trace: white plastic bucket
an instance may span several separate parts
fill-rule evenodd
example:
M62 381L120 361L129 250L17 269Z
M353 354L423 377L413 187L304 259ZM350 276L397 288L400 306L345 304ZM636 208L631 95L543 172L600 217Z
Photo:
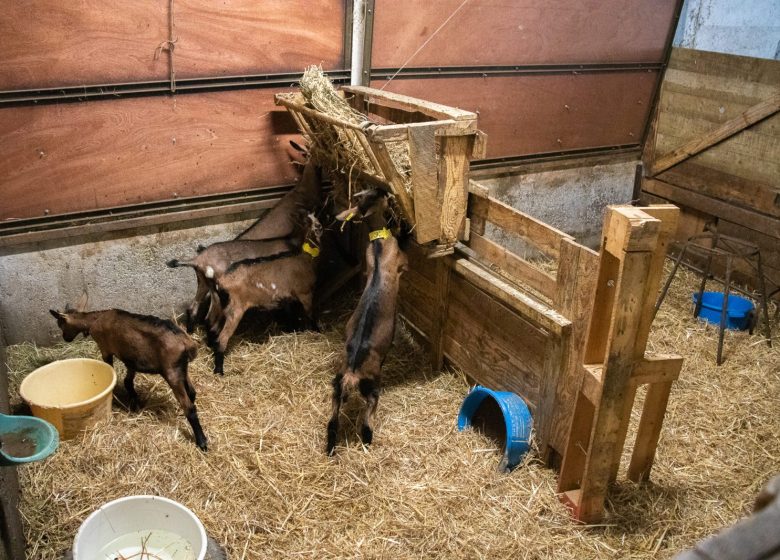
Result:
M105 504L95 511L82 523L75 537L73 548L73 560L100 560L131 557L140 560L204 560L207 549L207 536L202 523L189 509L174 501L163 497L140 495L124 497Z

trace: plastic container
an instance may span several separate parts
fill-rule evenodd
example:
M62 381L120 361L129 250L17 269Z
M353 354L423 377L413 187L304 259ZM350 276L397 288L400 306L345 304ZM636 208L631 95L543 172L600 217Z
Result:
M0 465L7 466L43 460L57 449L59 442L59 434L53 425L42 419L29 416L11 416L0 413L0 460Z
M515 468L521 461L529 449L532 424L532 417L524 400L515 393L494 391L478 385L471 390L462 403L458 418L458 429L462 431L470 426L481 429L504 445L504 453L499 469L508 472Z
M730 329L747 330L750 322L749 315L754 306L750 300L730 293L728 299L727 321L725 326ZM720 325L723 301L723 293L719 292L704 292L702 298L702 306L698 316L713 324ZM695 304L698 300L698 293L694 293L692 297Z
M189 509L175 501L159 496L140 495L124 497L105 504L89 516L81 525L74 540L73 551L73 560L91 560L107 558L152 558L156 560L204 560L207 550L207 535L201 522Z
M110 418L111 412L112 391L116 383L116 374L111 366L101 361L90 359L68 359L50 363L30 373L23 381L20 387L20 395L30 406L34 415L51 423L58 430L61 440L69 439L90 428L100 421Z

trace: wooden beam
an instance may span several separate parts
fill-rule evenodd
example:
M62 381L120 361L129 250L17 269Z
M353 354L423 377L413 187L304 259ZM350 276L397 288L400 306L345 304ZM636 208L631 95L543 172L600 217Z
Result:
M508 283L474 263L466 259L460 259L455 262L455 272L475 286L493 297L531 322L559 337L563 332L571 330L571 322L553 309L535 300Z
M542 252L553 258L558 258L561 239L573 239L573 237L559 230L492 197L487 198L487 205L478 201L471 202L475 198L486 200L473 193L469 195L470 203L471 217L477 217L493 223L506 231L520 236L527 240L535 246Z
M363 95L367 103L382 105L393 108L398 108L408 112L417 111L439 120L450 119L457 121L476 121L477 117L475 113L427 101L404 95L362 86L342 86L341 90L350 93Z
M479 234L472 232L468 245L485 263L492 270L498 274L506 277L512 281L526 284L552 301L558 288L556 278L537 268L505 248Z
M415 127L407 130L414 202L415 222L415 240L421 244L440 239L441 232L440 225L443 203L438 176L434 129L430 127ZM465 206L464 200L461 206ZM403 125L409 127L413 125Z
M655 179L645 178L643 182L643 190L651 194L695 210L718 217L761 233L780 239L780 220L773 217L739 207L723 201Z
M766 100L753 106L737 117L727 122L701 137L690 141L665 155L659 157L654 161L649 170L649 176L653 177L679 163L736 134L748 127L780 111L780 91Z

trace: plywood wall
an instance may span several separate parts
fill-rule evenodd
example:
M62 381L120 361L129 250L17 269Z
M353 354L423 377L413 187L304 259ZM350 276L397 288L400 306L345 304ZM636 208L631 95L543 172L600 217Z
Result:
M719 231L759 244L768 277L774 282L775 287L780 286L780 114L776 113L645 182L644 188L647 195L680 205L684 212L678 239L682 240L702 230L706 223L717 224ZM686 49L674 49L663 85L656 125L657 131L648 148L648 163L690 141L698 138L780 91L780 61L760 59ZM740 264L744 279L754 278L756 274L746 265Z
M30 218L288 184L296 180L286 152L287 141L297 130L285 111L274 106L273 97L280 89L265 88L166 96L154 96L0 108L0 182L4 202L0 206L0 220ZM174 65L177 79L300 72L309 64L320 64L326 69L344 68L345 4L342 0L234 0L217 4L200 0L150 0L146 2L22 0L8 3L0 20L0 91L168 80L170 68L167 52L156 58L155 49L169 37L170 9L173 4Z

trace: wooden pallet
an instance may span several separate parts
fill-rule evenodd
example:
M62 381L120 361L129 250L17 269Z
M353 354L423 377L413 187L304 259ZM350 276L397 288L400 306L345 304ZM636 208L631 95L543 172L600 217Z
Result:
M678 377L682 364L681 356L646 354L646 346L653 315L653 309L662 274L667 245L676 228L679 210L671 204L644 208L610 207L605 224L599 262L595 299L585 343L580 386L571 418L570 429L559 480L559 491L564 502L571 507L574 518L585 523L594 523L602 518L608 485L616 479L637 387L644 384L649 385L628 472L628 478L636 482L648 480L673 380Z
M342 90L351 105L371 119L365 123L355 124L325 114L308 107L301 93L282 93L275 96L276 103L288 108L302 132L311 138L318 137L313 131L331 130L334 137L347 139L351 146L365 154L360 163L347 171L352 177L388 190L394 194L403 218L413 229L414 240L425 247L431 257L453 253L456 242L464 235L468 189L469 159L485 157L486 136L477 130L477 114L372 88L344 86ZM408 142L411 169L408 179L399 171L390 156L389 144ZM343 162L331 161L330 169L343 168ZM321 149L317 153L324 156L334 150Z

